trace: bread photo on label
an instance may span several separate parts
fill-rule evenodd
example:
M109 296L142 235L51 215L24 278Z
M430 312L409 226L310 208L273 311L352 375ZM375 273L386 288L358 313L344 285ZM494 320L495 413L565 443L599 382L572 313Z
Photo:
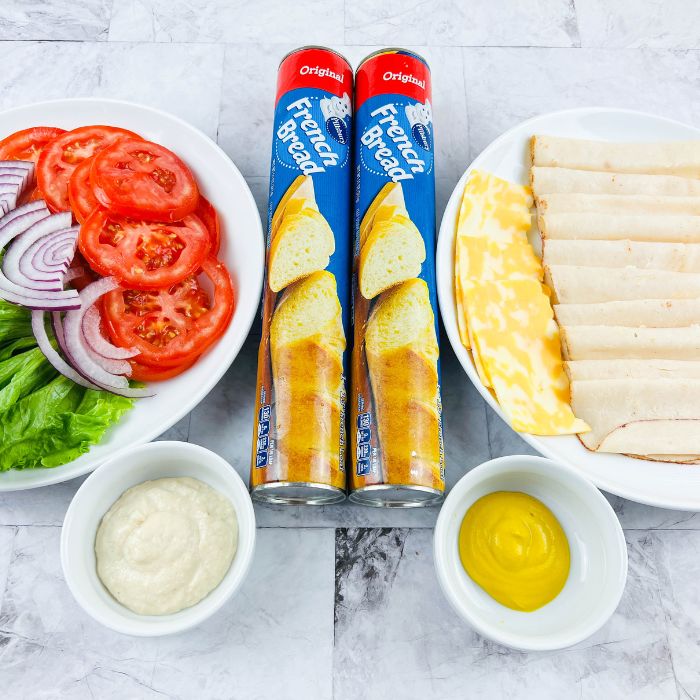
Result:
M404 195L402 186L400 182L390 182L384 185L364 215L360 224L360 249L364 245L374 224L389 219L398 214L410 219L405 203Z
M312 177L307 175L299 175L291 184L279 202L272 216L270 228L270 239L273 240L276 236L283 218L287 213L291 214L299 212L306 208L318 211Z
M317 210L305 208L296 213L285 213L279 225L277 232L270 245L268 278L270 287L274 292L278 292L290 284L314 272L325 269L335 249L335 241L333 233L327 221Z
M343 448L341 442L341 415L344 390L343 371L343 354L346 344L342 321L342 313L334 275L326 271L318 271L288 287L275 309L270 328L271 363L276 403L277 458L282 478L287 481L327 481L329 463L331 467L333 485L344 485Z
M394 484L420 484L434 488L442 488L441 468L440 415L437 365L439 352L434 319L427 284L422 279L411 279L382 294L374 306L367 323L365 339L366 353L382 456L385 481Z
M425 244L419 231L410 219L403 215L398 214L387 220L375 222L360 252L358 274L360 292L365 299L372 299L393 286L419 275L426 256Z

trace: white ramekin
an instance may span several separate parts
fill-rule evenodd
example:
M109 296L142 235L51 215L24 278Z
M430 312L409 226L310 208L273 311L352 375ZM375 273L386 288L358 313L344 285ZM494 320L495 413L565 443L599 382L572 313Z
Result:
M204 621L225 604L239 588L248 571L253 557L255 540L255 516L247 487L230 464L209 450L189 443L161 441L135 447L107 461L88 477L76 493L66 513L61 538L61 561L66 582L77 602L95 620L120 633L138 636L159 636L184 631ZM186 477L196 478L208 484L230 500L235 510L239 528L237 550L230 568L219 585L200 602L177 613L159 616L149 616L136 614L117 602L104 587L97 575L95 553L95 537L101 518L125 490L142 482L163 477Z
M625 586L628 561L625 539L617 517L604 496L588 481L571 468L541 457L527 456L507 456L484 463L467 473L450 492L441 509L434 533L434 558L438 580L447 599L456 612L481 635L506 646L523 650L555 650L573 645L592 635L611 617L619 602ZM461 523L467 510L478 498L495 491L517 491L526 493L540 500L552 511L563 527L570 545L571 567L566 586L553 601L538 610L528 613L511 610L498 603L470 578L461 564L458 549L458 536Z

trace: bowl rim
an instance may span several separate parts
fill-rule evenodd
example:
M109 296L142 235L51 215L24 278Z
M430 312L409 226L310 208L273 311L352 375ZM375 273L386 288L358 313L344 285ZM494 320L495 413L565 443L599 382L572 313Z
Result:
M65 582L74 599L82 610L98 623L116 632L136 637L152 637L169 635L185 631L199 625L223 607L236 593L246 578L253 560L256 541L256 519L248 488L234 467L222 457L207 448L195 444L178 441L157 441L130 447L111 457L94 470L75 493L65 514L60 536L60 560ZM238 523L238 539L236 552L230 566L221 582L199 602L176 613L160 616L140 615L138 620L130 620L122 616L106 615L101 603L96 606L86 602L75 577L69 549L70 543L86 539L95 534L81 527L82 521L76 514L77 510L99 485L112 471L127 466L121 463L136 453L165 451L174 448L199 457L198 464L204 463L230 482L232 488L240 493L242 508L236 505L235 510ZM117 488L113 493L113 504L124 491ZM219 599L211 598L212 593L223 589ZM132 485L137 485L150 479L141 479ZM124 610L128 609L117 601Z
M26 111L67 104L111 105L134 109L175 123L194 137L214 148L226 161L239 185L253 216L256 230L250 233L258 242L256 267L257 273L254 288L249 284L245 295L256 301L248 308L240 306L241 293L237 289L235 314L240 314L242 332L239 337L232 337L228 343L228 354L231 359L221 363L210 372L206 380L193 387L190 400L174 407L165 419L161 420L158 426L129 443L128 447L116 447L112 453L100 461L86 464L71 470L72 461L49 470L33 469L38 475L35 481L4 481L0 472L0 492L26 490L60 483L89 473L113 458L125 454L131 448L147 444L174 425L204 400L236 360L256 318L262 293L265 256L265 235L262 221L253 194L246 180L230 156L210 137L200 129L183 118L161 109L129 100L98 97L69 97L31 102L0 111L0 118ZM225 333L215 344L224 339Z
M623 529L611 505L599 490L591 482L570 466L545 457L529 455L507 455L484 462L467 472L450 491L439 513L433 536L433 550L435 571L443 594L454 611L482 636L505 646L522 651L551 651L570 647L588 638L600 629L610 618L617 608L625 589L628 569L628 554ZM621 572L616 582L616 589L605 607L576 634L564 632L555 633L534 639L526 635L506 632L494 624L484 622L483 618L474 614L469 604L457 596L451 577L447 574L446 553L448 520L456 511L462 497L489 476L516 471L533 473L561 481L563 477L587 502L596 502L607 516L601 526L613 533Z

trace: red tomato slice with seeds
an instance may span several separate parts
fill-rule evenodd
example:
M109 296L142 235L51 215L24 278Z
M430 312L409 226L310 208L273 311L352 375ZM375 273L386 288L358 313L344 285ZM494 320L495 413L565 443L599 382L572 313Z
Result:
M211 240L211 253L217 255L220 247L220 226L217 213L213 205L204 197L201 194L197 206L195 213L208 229Z
M194 365L198 358L196 355L193 359L190 359L183 363L170 367L164 367L158 368L145 365L133 360L129 361L132 369L130 379L145 382L161 381L169 379L182 373Z
M93 158L88 158L78 165L73 172L70 178L68 192L70 206L76 219L79 223L83 223L90 215L93 211L99 207L99 203L95 197L90 184L90 169Z
M115 343L123 347L134 347L141 352L134 360L140 364L162 369L192 362L223 334L229 324L234 308L234 294L230 276L224 265L213 256L209 256L202 264L201 271L213 289L212 299L196 276L191 276L176 284L166 288L154 290L117 289L104 295L102 308L109 335Z
M138 139L138 135L125 129L110 126L95 125L81 127L62 134L45 145L40 154L37 164L37 183L50 209L54 211L66 211L70 209L68 190L69 180L77 166L100 150L120 139L127 137Z
M191 172L182 160L170 150L158 144L138 139L126 139L114 144L100 153L94 160L91 170L91 182L98 201L109 210L129 217L152 221L177 221L195 211L199 198L198 188Z
M197 271L209 252L210 248L209 232L197 216L191 214L180 221L168 223L141 221L118 216L99 208L91 214L81 226L78 243L80 251L93 269L103 275L116 277L125 286L137 289L158 289L175 284Z
M36 162L43 147L48 143L65 132L65 130L55 127L38 126L18 131L0 141L0 160L20 160Z

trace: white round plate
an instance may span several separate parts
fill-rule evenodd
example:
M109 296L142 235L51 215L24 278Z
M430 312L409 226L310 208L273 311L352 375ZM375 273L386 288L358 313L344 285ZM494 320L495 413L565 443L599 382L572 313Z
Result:
M528 120L507 131L493 142L474 160L458 183L449 200L441 224L436 255L438 295L443 322L452 347L469 378L484 398L500 417L507 421L494 397L479 379L470 354L461 344L457 325L454 295L454 270L453 257L456 223L466 177L471 169L479 168L511 181L528 184L528 140L534 133L579 138L634 142L700 139L700 130L672 120L634 111L602 108L587 108L550 113ZM635 459L624 456L589 452L575 436L543 437L521 434L526 441L543 455L570 465L591 479L599 488L635 501L661 507L686 510L700 510L700 466L688 466Z
M0 113L0 139L18 130L37 125L55 126L70 129L83 125L102 124L124 127L175 151L191 168L203 193L216 208L220 218L222 241L219 258L225 262L233 280L236 304L233 318L226 332L198 362L180 376L156 384L156 396L135 401L134 408L122 417L121 421L109 430L101 442L76 460L56 468L15 470L0 473L0 491L18 490L58 483L90 472L108 458L129 447L150 441L167 430L201 401L221 378L236 357L249 331L258 307L262 285L264 250L262 226L254 199L243 177L227 155L207 136L181 119L156 109L117 100L78 98L37 103Z

